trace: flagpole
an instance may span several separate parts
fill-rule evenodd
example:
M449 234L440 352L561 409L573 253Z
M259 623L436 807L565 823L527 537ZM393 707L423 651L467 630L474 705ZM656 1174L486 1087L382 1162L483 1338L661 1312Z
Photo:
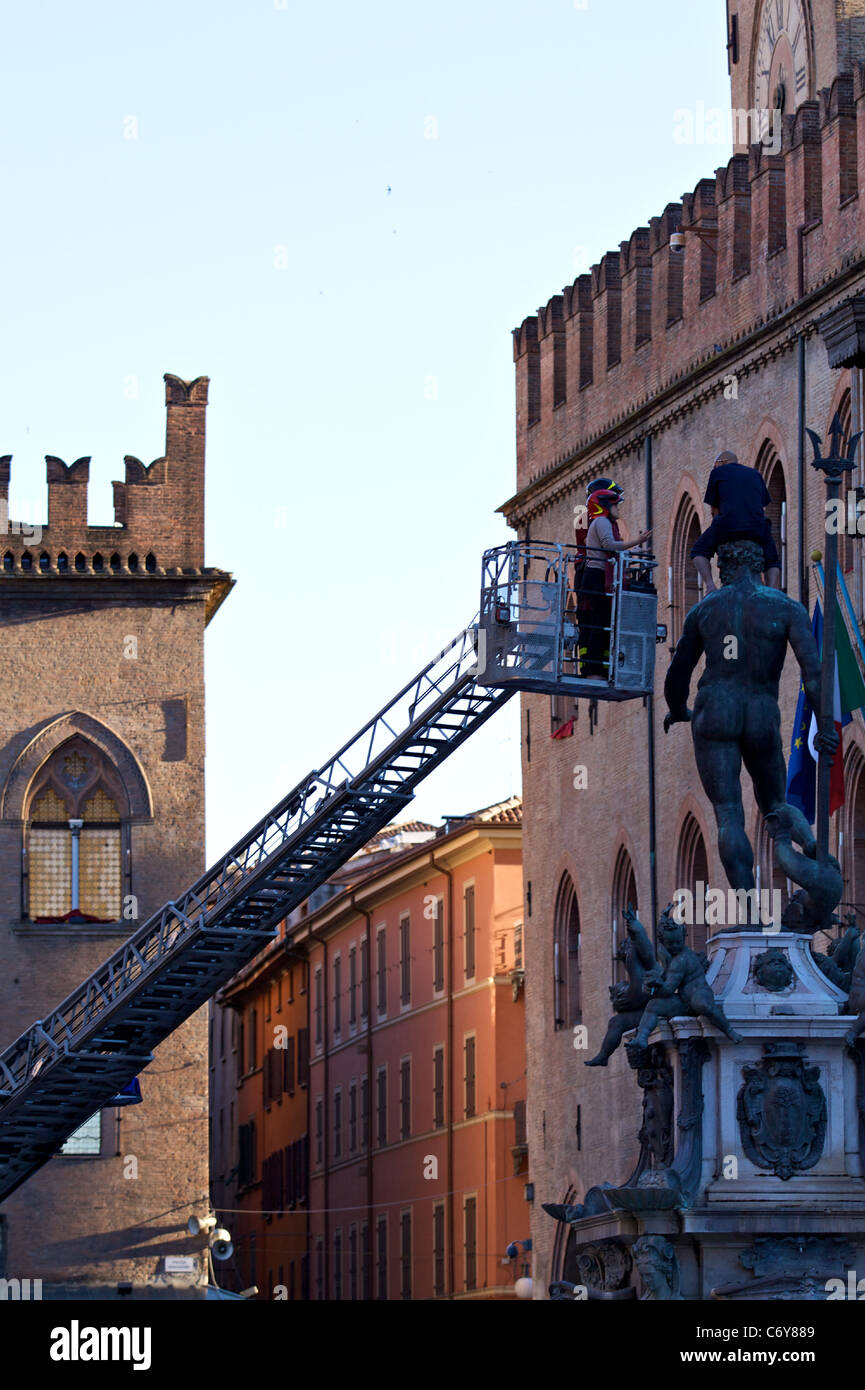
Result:
M860 432L849 439L846 457L841 451L844 437L844 429L837 411L829 429L830 449L825 457L821 454L822 440L813 430L807 430L814 450L813 467L824 474L826 486L826 558L824 588L824 614L818 730L821 736L831 735L834 731L834 692L836 643L835 620L837 601L837 567L839 518L837 504L843 475L852 473ZM817 859L820 864L828 863L830 786L833 757L823 746L818 751L816 802Z
M820 709L818 719L818 729L821 734L832 733L834 729L834 698L836 641L835 618L837 603L837 571L838 539L837 528L827 527L824 591L824 614L821 671ZM821 748L818 753L816 808L817 861L823 865L828 862L831 772L834 760L832 754ZM840 492L840 480L826 473L827 503L836 503ZM837 515L837 507L827 506L827 517Z

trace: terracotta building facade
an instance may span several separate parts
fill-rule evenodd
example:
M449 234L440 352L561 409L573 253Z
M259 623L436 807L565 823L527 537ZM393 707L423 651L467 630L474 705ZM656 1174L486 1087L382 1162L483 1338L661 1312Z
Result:
M90 526L87 514L88 460L47 459L48 524L40 530L6 523L0 571L0 621L6 676L0 712L0 1046L5 1046L59 1002L164 901L179 893L204 868L204 631L233 583L228 573L204 567L204 461L207 378L186 382L166 376L167 434L165 455L148 465L128 456L125 482L115 484L115 524ZM43 1279L44 1297L110 1297L138 1292L203 1295L207 1269L185 1223L207 1198L207 1033L203 1010L162 1043L142 1080L143 1104L105 1108L73 1135L59 1154L6 1201L0 1214L0 1274ZM8 523L9 456L0 460L3 520ZM171 1256L184 1256L187 1269L174 1271Z
M506 1253L510 1241L528 1239L525 1046L523 1005L521 807L515 799L435 828L417 823L385 828L288 922L285 934L219 996L216 1009L234 1013L246 1036L255 1016L258 1068L246 1051L246 1077L214 1064L214 1205L238 1234L234 1277L240 1287L256 1283L262 1298L413 1300L514 1297L514 1268ZM278 1096L280 1067L268 1059L276 1022L274 980L280 975L285 1005L287 972L293 968L304 982L301 1013L309 1032L303 1046L303 1101ZM286 1145L308 1138L301 1197L290 1207ZM233 1109L237 1132L219 1150L220 1114ZM248 1134L251 1122L260 1141L249 1168ZM304 1223L306 1243L293 1279L289 1262L300 1253Z
M769 22L774 5L729 2L733 106L758 107L767 55L772 78L771 108L780 112L780 145L751 143L677 203L671 203L527 320L514 333L517 392L517 492L502 508L521 537L573 542L574 511L592 478L611 477L626 490L620 513L625 537L652 525L664 643L657 648L654 700L581 704L535 695L523 696L524 844L529 1141L537 1200L533 1208L535 1297L561 1272L562 1243L557 1226L540 1209L541 1201L581 1200L590 1185L624 1181L636 1158L641 1101L621 1048L605 1068L582 1065L598 1050L610 1012L609 987L622 975L623 910L630 900L647 926L680 887L725 886L711 807L700 786L686 725L663 732L662 680L686 613L702 594L689 550L711 515L702 500L712 463L723 448L760 470L772 500L769 510L781 554L783 587L811 609L822 591L812 552L825 552L825 488L810 463L806 426L825 438L837 411L847 436L863 428L862 355L856 334L865 288L865 6L802 0L786 7L791 30ZM844 910L865 908L865 739L860 714L845 732L846 804L834 818L831 841L845 875ZM863 548L854 536L841 536L840 565L849 591L854 635L863 618ZM745 778L746 823L763 887L788 888L773 872L767 837ZM782 683L782 732L788 750L799 678L790 659ZM572 738L549 737L575 714ZM865 484L861 455L849 488ZM578 1027L586 1028L586 1051L574 1047ZM700 950L706 931L695 925L691 943Z

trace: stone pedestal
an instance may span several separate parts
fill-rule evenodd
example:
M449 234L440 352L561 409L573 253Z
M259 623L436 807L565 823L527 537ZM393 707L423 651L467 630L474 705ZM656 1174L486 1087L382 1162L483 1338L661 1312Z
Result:
M701 1018L677 1017L655 1028L637 1074L644 1097L641 1154L633 1175L623 1185L594 1188L593 1214L571 1223L571 1268L579 1267L584 1234L632 1254L629 1284L649 1297L680 1296L687 1299L824 1299L851 1270L865 1277L865 1038L852 1048L843 1040L850 1023L845 994L827 979L814 961L808 936L743 930L722 933L710 940L707 980L743 1041L736 1045ZM676 1120L672 1154L657 1141L651 1120L663 1107L663 1087ZM675 1253L676 1281L667 1291L658 1270L669 1270L671 1249ZM649 1264L648 1282L637 1274Z

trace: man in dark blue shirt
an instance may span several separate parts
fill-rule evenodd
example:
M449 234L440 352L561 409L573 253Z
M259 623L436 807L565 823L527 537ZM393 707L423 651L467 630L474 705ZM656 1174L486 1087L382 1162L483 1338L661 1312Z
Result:
M718 457L710 474L704 500L711 508L714 519L692 548L691 555L707 594L715 589L710 562L720 545L740 539L753 540L762 545L764 556L764 578L768 587L780 588L780 559L764 509L772 501L761 474L757 469L741 465L735 454L725 450Z

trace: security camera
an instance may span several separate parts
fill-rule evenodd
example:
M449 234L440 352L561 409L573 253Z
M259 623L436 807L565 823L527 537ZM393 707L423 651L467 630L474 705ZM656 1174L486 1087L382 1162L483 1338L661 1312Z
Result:
M225 1261L232 1256L234 1249L229 1231L224 1228L218 1228L214 1231L210 1246L213 1257L218 1260Z
M669 244L670 251L676 253L684 253L686 241L684 234L680 232L671 233Z
M200 1234L207 1233L214 1229L216 1225L216 1216L211 1214L201 1217L193 1216L188 1220L187 1229L191 1235L196 1236Z

